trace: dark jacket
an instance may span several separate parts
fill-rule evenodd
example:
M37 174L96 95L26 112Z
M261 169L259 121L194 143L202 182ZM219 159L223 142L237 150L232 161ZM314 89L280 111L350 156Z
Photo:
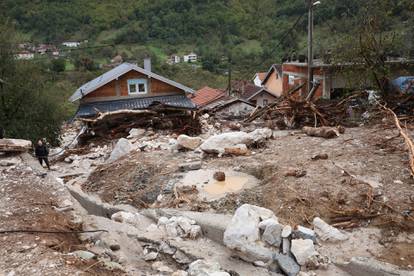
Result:
M49 151L47 147L45 146L47 145L40 145L42 146L36 145L35 149L35 153L36 157L47 157L49 155Z

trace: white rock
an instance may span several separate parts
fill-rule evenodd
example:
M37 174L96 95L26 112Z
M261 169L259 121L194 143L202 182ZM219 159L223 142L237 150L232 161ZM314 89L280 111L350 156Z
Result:
M281 236L283 237L281 238L287 238L291 235L292 231L292 227L290 225L287 225L283 228L282 232Z
M226 148L232 148L236 146L242 144L249 145L254 142L250 135L245 132L231 132L227 133L224 133L212 136L208 138L205 142L201 144L200 148L205 152L209 153L224 154Z
M140 138L144 136L146 131L145 129L140 129L134 128L130 130L129 135L127 138L130 139L136 138Z
M127 139L123 138L121 138L117 143L108 160L108 162L112 162L126 155L133 150L133 146L132 145Z
M314 229L318 237L323 241L338 242L343 241L348 239L348 235L345 234L340 231L336 228L331 226L318 217L315 217L313 221L314 227Z
M242 155L240 156L247 155L250 153L250 152L245 144L237 144L237 145L230 147L226 147L224 150L226 154L237 155Z
M273 133L274 132L270 129L268 128L264 128L262 129L257 129L252 132L249 133L249 135L254 142L259 142L263 141L272 137Z
M147 261L152 261L157 259L158 255L158 253L156 252L151 252L149 253L144 256L144 260Z
M313 241L309 239L295 239L291 241L291 251L295 258L299 265L305 265L308 258L318 253L315 250Z
M163 263L164 262L157 261L152 264L152 269L163 273L171 273L174 271Z
M178 135L177 142L179 147L182 148L193 150L194 150L200 146L203 142L203 139L199 137L192 137L185 135L180 135L179 137Z
M275 225L279 224L277 217L276 219L270 218L272 219L267 219L260 222L258 226L259 226L259 229L264 230L269 226L271 225Z
M245 204L237 209L230 223L227 227L224 233L224 244L231 249L240 256L239 257L246 261L253 262L259 260L267 262L272 259L273 251L271 248L267 248L264 242L261 241L259 226L260 222L267 219L272 219L277 220L273 212L267 209L252 205Z
M113 220L122 223L126 223L131 225L137 227L141 226L145 220L147 220L148 219L144 216L138 213L134 213L122 211L121 211L112 215L111 218Z

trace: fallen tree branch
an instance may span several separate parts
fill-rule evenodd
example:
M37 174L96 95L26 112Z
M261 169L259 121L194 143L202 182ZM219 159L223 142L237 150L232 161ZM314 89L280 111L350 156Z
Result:
M408 149L409 157L409 163L411 174L414 178L414 143L412 139L409 135L401 126L400 121L394 111L384 105L381 104L377 102L382 109L383 107L383 109L391 114L394 120L395 125L399 131L400 134L403 138L406 145Z

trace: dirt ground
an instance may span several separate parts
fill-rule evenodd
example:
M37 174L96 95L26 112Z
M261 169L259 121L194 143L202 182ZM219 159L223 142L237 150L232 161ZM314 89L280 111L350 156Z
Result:
M269 140L264 147L253 149L251 156L228 156L220 158L210 156L202 160L202 168L217 169L229 168L253 175L262 181L260 186L237 194L230 194L220 200L207 204L192 194L185 195L177 206L177 201L169 201L173 206L153 204L168 182L180 177L178 171L179 164L199 158L192 152L182 152L176 153L164 151L139 152L117 161L114 165L104 165L97 169L83 186L84 190L98 194L105 201L115 203L127 203L140 207L178 207L197 211L211 209L223 213L232 212L243 203L251 203L273 210L283 223L294 225L310 225L313 218L318 216L339 228L349 230L370 227L375 227L381 229L381 239L388 253L379 252L375 255L385 261L406 267L414 262L414 257L408 248L414 246L412 243L393 243L399 233L414 233L414 182L408 169L408 157L402 140L392 126L377 125L368 127L348 128L344 134L334 139L326 139L315 137L309 137L299 131L277 131L275 139ZM286 172L293 169L304 172L302 177L286 176ZM327 159L318 159L317 155L327 154ZM174 194L165 197L174 199Z
M64 187L58 189L27 166L23 165L13 168L4 169L0 168L0 189L1 193L0 202L0 227L1 231L10 230L70 231L81 231L81 225L73 223L71 215L67 212L59 212L54 208L59 206L59 199ZM0 233L0 275L121 275L115 271L110 271L102 267L95 260L85 261L67 254L72 251L85 249L85 245L81 244L76 234L67 233L57 234L35 233L21 233Z

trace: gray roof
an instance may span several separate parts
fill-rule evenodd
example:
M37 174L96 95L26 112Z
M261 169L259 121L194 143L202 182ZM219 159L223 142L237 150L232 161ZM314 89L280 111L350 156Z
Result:
M119 100L84 103L80 105L76 114L75 117L88 117L96 115L99 112L111 112L119 110L138 110L147 109L152 106L157 104L161 104L167 107L187 109L195 109L196 107L191 100L184 95L170 95L168 96L162 96L139 98L131 98Z
M180 89L188 93L194 94L194 90L190 88L149 71L146 70L134 64L127 63L123 63L118 66L96 78L86 83L76 90L76 91L69 99L72 103L82 98L86 95L101 87L106 84L132 70L133 70L146 75L149 77L156 79L171 85Z
M249 101L256 96L262 93L266 93L274 97L275 98L277 98L277 96L268 91L264 88L261 89L252 95L245 100Z

